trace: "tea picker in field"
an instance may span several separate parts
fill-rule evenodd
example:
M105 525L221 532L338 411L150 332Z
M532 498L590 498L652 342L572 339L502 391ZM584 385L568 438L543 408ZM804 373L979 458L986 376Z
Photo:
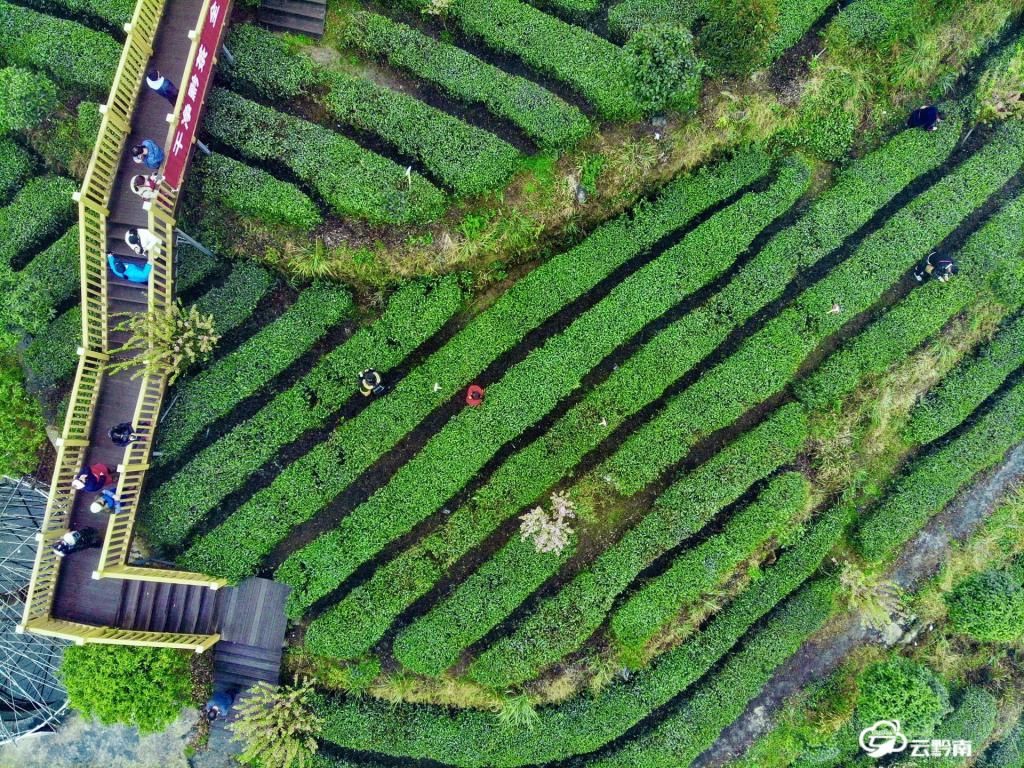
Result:
M947 282L950 278L958 273L958 268L952 257L937 254L937 252L932 252L914 267L914 277L917 282L923 282L929 275L941 282Z
M164 76L156 68L152 68L147 72L146 81L147 86L159 95L167 99L173 107L176 104L178 91L174 83Z
M484 388L476 384L473 384L468 387L466 395L466 403L468 406L475 407L481 406L483 403L485 392Z
M100 498L90 504L90 512L97 514L107 511L113 514L118 514L121 510L121 504L112 490L108 489L104 489L101 494Z
M359 379L360 393L365 397L369 397L373 395L380 395L384 393L386 389L381 374L372 368L368 368L359 373Z
M144 139L141 143L132 147L131 152L133 162L137 164L144 163L146 167L152 170L159 169L164 160L164 152L152 139Z
M943 120L944 116L935 105L928 105L912 111L908 119L908 128L921 128L928 131L933 131L937 129Z

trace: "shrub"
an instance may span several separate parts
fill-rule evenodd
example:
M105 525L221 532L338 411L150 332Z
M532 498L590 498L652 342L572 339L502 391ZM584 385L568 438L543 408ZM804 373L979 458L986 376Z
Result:
M22 375L16 361L0 356L0 474L17 476L34 472L37 463L39 450L45 441L44 423L39 401L26 392Z
M74 22L52 17L0 0L0 28L5 32L0 38L0 57L9 64L44 70L61 85L84 89L88 95L106 99L121 53L121 45L108 35L94 31Z
M196 308L199 313L212 316L213 320L212 332L219 337L238 327L247 320L273 285L274 279L267 270L251 262L241 262L234 265L224 282L210 289L196 301Z
M933 737L941 741L966 740L971 742L976 751L987 742L995 728L999 709L999 704L991 694L979 687L970 687L961 694L953 712L941 721ZM962 756L947 756L937 759L927 760L929 768L961 768L964 763Z
M452 513L444 526L380 568L373 575L311 624L307 639L312 648L347 658L357 656L371 647L399 613L424 594L474 547L481 545L512 513L530 504L565 477L582 458L631 415L663 395L665 389L715 349L731 332L780 295L798 273L823 259L911 179L942 162L957 140L955 133L907 131L881 149L852 164L829 189L820 195L794 225L782 231L754 256L721 291L655 336L566 413L547 433L524 448L499 467L466 505ZM536 560L530 563L531 573L541 570Z
M32 158L28 151L10 139L0 138L0 205L6 205L10 198L24 183L31 175L33 168Z
M22 131L36 126L56 108L58 103L56 87L44 74L13 66L0 69L0 135Z
M980 768L1019 768L1024 760L1024 717L1021 717L1002 740L989 748L977 763Z
M209 359L219 338L214 329L214 317L202 315L195 304L186 311L179 301L166 312L150 311L131 314L115 326L114 330L128 332L131 338L110 353L112 359L119 355L123 355L120 361L108 364L108 373L131 370L133 379L143 375L167 376L170 385L191 366Z
M701 85L701 65L694 52L692 35L687 28L670 25L658 25L643 28L630 39L625 48L629 63L632 84L638 99L647 111L655 111L667 108L679 112L694 112L699 105Z
M845 73L835 69L827 73L818 88L805 96L801 101L795 135L796 142L818 157L830 161L841 161L846 158L853 144L861 118L853 109L847 108L846 90L848 85Z
M948 615L951 627L958 633L968 635L978 640L992 642L1014 642L1024 636L1024 587L1015 575L1004 571L988 570L971 576L957 584L947 597Z
M135 6L134 0L25 0L25 4L41 11L57 15L70 14L76 17L99 21L112 30L122 31L123 25L131 21Z
M217 141L232 147L249 160L281 164L310 186L340 215L352 215L380 223L403 223L428 221L441 214L445 205L443 193L418 174L407 175L404 168L365 149L328 129L255 103L223 89L214 88L208 100L204 128Z
M881 720L898 720L907 738L926 738L932 735L941 719L951 711L949 695L944 683L928 668L902 656L897 656L869 665L857 678L858 693L856 713L859 722L865 727Z
M190 677L189 654L179 650L94 644L65 648L59 675L67 691L70 706L88 717L96 718L105 725L122 724L137 727L142 734L160 731L178 718L182 709L190 704L192 684Z
M44 176L33 179L24 185L15 198L8 206L0 210L0 285L5 285L8 279L3 274L11 269L18 270L50 239L63 232L74 222L76 212L72 194L76 191L74 183L63 177Z
M303 768L311 763L312 757L318 750L317 736L322 725L320 718L310 710L310 701L313 691L311 680L286 688L259 681L237 705L235 720L228 726L233 733L232 740L242 742L245 746L239 758L241 763L258 765L262 768Z
M842 10L833 22L828 32L830 41L843 45L865 48L872 48L880 52L888 50L891 46L908 35L921 12L918 8L919 0L857 0Z
M264 170L244 164L220 154L214 154L197 164L195 171L202 183L202 194L206 200L219 203L236 213L269 223L280 223L308 231L322 223L322 218L316 205L302 192L292 184L278 180Z
M454 98L471 103L481 103L494 114L515 124L543 148L568 149L590 133L590 123L579 110L530 80L509 74L455 46L435 39L384 16L359 11L350 15L340 31L346 43L371 54L384 57L392 66L407 70L419 77L438 86Z
M977 102L977 119L983 122L991 122L1024 116L1024 39L1009 47L1006 53L998 57L997 61L985 71L980 79L974 95Z
M608 14L608 30L619 39L627 40L644 27L667 24L690 29L693 24L705 11L707 0L676 0L672 2L663 2L663 0L623 0L610 7Z
M741 75L748 73L762 65L770 43L780 28L780 12L777 0L718 0L708 4L706 21L700 32L700 52L709 62L716 73Z

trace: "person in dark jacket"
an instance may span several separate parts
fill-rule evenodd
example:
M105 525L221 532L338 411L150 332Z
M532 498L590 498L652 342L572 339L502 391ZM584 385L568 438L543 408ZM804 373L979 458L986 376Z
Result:
M369 368L359 372L359 377L360 393L365 397L383 394L385 388L381 374L374 369Z
M140 266L132 263L123 262L112 253L108 255L108 265L112 273L115 277L135 283L143 284L147 283L151 273L152 267L150 263Z
M929 105L912 111L908 119L908 128L921 128L928 131L933 131L937 129L944 118L944 116L935 105Z
M108 435L113 443L117 446L122 447L126 447L141 438L135 431L131 423L127 422L123 422L114 426L108 431Z
M150 139L144 139L141 143L132 147L131 152L132 158L134 163L144 163L146 167L151 170L155 170L159 169L164 159L164 152L155 142Z
M947 282L950 278L958 273L958 268L954 260L949 256L940 255L933 251L914 267L914 277L919 282L923 282L929 275L940 282Z
M84 468L72 479L72 487L76 490L83 490L87 492L95 492L100 491L111 483L111 479L110 472L107 466L101 463L97 463Z
M164 76L156 68L152 68L147 72L146 81L147 86L155 92L169 101L173 108L176 104L178 95L178 91L174 83Z

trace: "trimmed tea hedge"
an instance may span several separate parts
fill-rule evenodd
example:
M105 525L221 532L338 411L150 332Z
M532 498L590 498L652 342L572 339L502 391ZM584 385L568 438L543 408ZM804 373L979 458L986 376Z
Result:
M6 271L20 269L45 242L65 231L75 222L76 210L72 196L76 189L74 182L63 177L46 176L33 179L24 185L10 204L0 210L0 281L7 282Z
M121 45L107 34L95 31L74 22L56 18L0 0L0 58L8 63L43 70L64 86L82 89L90 96L105 100L121 55Z
M320 426L357 391L357 373L370 365L385 375L444 325L461 305L463 295L455 278L445 278L432 287L413 282L396 292L379 321L355 333L350 339L320 359L316 367L292 387L274 398L263 409L195 456L177 475L147 495L142 520L152 541L164 546L179 546L192 528L284 446L299 438L306 431Z
M717 670L700 684L677 710L659 723L653 730L627 742L608 756L590 762L596 768L675 768L689 765L702 752L712 745L724 729L738 717L770 680L775 670L798 650L811 635L822 627L832 611L839 589L834 579L813 582L791 598Z
M564 22L518 0L453 0L447 11L447 18L453 21L469 36L480 39L496 51L518 57L533 69L563 82L584 96L604 118L612 120L628 120L640 117L643 111L633 91L627 64L622 49L584 29ZM405 0L418 10L426 6L428 0Z
M0 138L0 205L6 205L15 193L31 175L33 168L32 158L28 151L12 140L7 138Z
M904 437L911 443L921 445L929 443L943 436L963 421L1016 370L1024 363L1024 314L1007 321L991 342L984 346L977 355L962 362L952 371L914 407L904 432Z
M452 565L481 543L506 519L541 496L630 415L657 398L736 327L777 296L796 275L825 256L866 221L910 180L940 163L954 146L956 135L915 131L902 133L879 150L850 165L832 187L819 196L797 222L772 239L723 290L649 341L574 407L543 436L518 452L498 469L467 505L454 512L444 526L387 564L310 625L306 642L319 652L353 659L371 647L399 613L428 591Z
M373 222L394 224L428 221L440 215L446 206L443 193L418 174L407 176L404 168L327 129L301 119L283 114L220 88L214 88L207 102L204 128L215 140L230 146L249 160L276 163L285 167L310 186L340 215L354 215Z
M646 583L613 614L610 624L610 633L620 646L635 653L640 651L652 637L684 609L693 605L730 575L741 564L772 539L785 538L797 523L799 516L808 508L810 485L800 473L790 472L773 479L757 500L735 514L726 524L723 530L698 546L680 553L666 572Z
M195 302L201 313L213 315L215 333L223 336L246 321L272 286L274 279L267 270L251 262L241 262L235 264L224 282L220 285L213 287Z
M434 511L476 474L500 445L518 435L528 424L512 418L530 407L553 407L598 360L690 293L724 272L769 222L790 208L810 180L810 168L795 162L783 168L776 183L764 193L748 193L741 200L703 223L679 243L619 285L611 294L489 389L487 407L456 418L392 479L390 483L342 523L354 527L353 541L364 542L381 532L382 520L396 519L405 530ZM437 675L453 662L460 649L481 637L510 612L559 566L559 557L541 557L520 542L513 542L494 557L449 604L446 618L433 623L434 629L444 627L445 640L435 644L428 634L402 647L419 650L399 657L405 664L416 671ZM425 493L421 477L441 479L452 474L452 482ZM501 422L489 425L476 415L486 411ZM359 515L370 521L363 526L374 534L358 531ZM455 431L464 426L464 436L449 438ZM543 391L536 391L537 380L545 380ZM442 450L432 457L431 450L436 445ZM468 457L458 462L451 461L451 456ZM339 548L347 552L354 547L345 544ZM481 446L483 436L492 443Z
M158 437L159 462L164 462L177 456L200 432L228 414L239 403L261 391L272 379L290 366L332 327L353 311L353 300L347 292L327 286L314 286L302 292L298 298L282 315L225 357L177 385L172 397L174 405L161 422Z
M510 768L547 763L591 752L618 737L657 708L676 697L705 674L732 648L745 632L816 571L824 557L837 543L852 514L846 508L834 508L824 515L753 584L748 587L685 643L659 657L650 668L633 673L628 682L613 684L596 697L578 696L559 706L540 708L534 729L528 731L497 728L492 713L476 711L451 712L438 706L395 706L369 700L321 701L318 711L327 718L322 738L347 747L402 757L432 759L463 768Z
M829 7L834 5L834 0L786 0L779 3L778 31L767 43L760 66L765 67L769 66L789 48L799 42L808 31L826 11Z
M1021 717L1013 727L1005 738L988 749L977 763L978 768L1019 768L1024 762L1024 717Z
M997 213L970 238L957 257L961 275L946 284L933 280L917 288L856 337L847 342L808 377L793 386L797 396L810 407L819 408L833 402L853 390L866 375L881 372L907 355L928 338L937 332L984 289L994 284L998 287L1003 277L1013 274L1024 247L1024 198L1018 198ZM1024 300L1024 293L1015 302Z
M350 469L342 475L336 470L328 482L318 479L305 482L305 519L316 513L383 452L391 447L435 407L446 401L502 353L518 344L525 334L553 315L558 309L586 293L625 262L765 173L770 161L758 150L751 150L726 163L681 179L669 186L654 203L637 208L631 217L621 217L602 226L581 244L543 264L509 289L488 311L480 315L442 349L400 383L392 395L370 406L359 418L348 423L352 437L342 454ZM329 534L293 554L277 574L293 586L290 609L295 615L337 586L337 571L318 573L304 562L318 563L334 548ZM300 471L311 474L320 463L337 468L341 445L320 446L306 457ZM262 502L279 506L271 497ZM440 389L432 393L434 383L440 383ZM301 515L292 503L292 513Z
M341 123L380 137L403 153L420 161L428 171L460 195L478 194L505 185L517 168L520 156L517 150L489 132L460 120L405 94L349 74L320 67L304 55L291 52L283 38L255 26L245 25L233 29L229 44L236 61L230 69L232 81L267 98L293 98L324 89L323 97L317 96L331 118Z
M496 641L469 667L468 677L486 686L503 687L532 679L542 670L578 648L600 627L616 599L649 564L700 530L726 506L736 501L748 488L794 458L807 437L807 417L799 404L786 405L751 431L744 434L698 468L679 479L658 498L650 512L553 597L547 599L509 636Z
M458 47L435 39L382 15L359 11L348 16L340 31L345 42L369 54L382 57L392 66L406 70L439 87L454 98L470 103L481 103L494 115L509 120L544 148L568 149L590 134L591 126L586 117L576 108L530 80L510 74L479 59Z
M962 433L943 446L914 461L896 482L894 489L881 504L864 515L856 534L857 547L869 560L880 560L889 556L934 515L939 513L977 474L997 464L1014 445L1024 439L1024 380L998 398L990 410L979 417Z
M78 17L84 17L101 21L107 26L121 31L124 24L131 21L135 7L135 0L23 0L24 4L46 13L68 14Z
M610 475L615 488L622 493L634 493L683 456L698 439L734 421L745 411L786 387L809 354L822 341L841 329L852 317L870 308L914 263L956 229L968 215L1003 185L1019 169L1024 152L1024 123L1006 123L985 146L910 203L862 243L855 253L749 338L734 353L673 400L657 416L635 432L603 466L600 473ZM843 310L837 314L828 311L837 302ZM656 461L647 461L650 454L656 454Z
M952 712L940 722L931 738L945 741L964 740L970 741L976 754L988 740L995 729L999 712L998 702L991 694L979 687L970 687L964 691ZM964 757L933 757L923 762L930 768L960 768L972 762ZM988 766L983 760L977 765Z
M76 224L47 249L35 256L29 264L15 276L13 286L0 296L0 320L6 325L17 327L25 333L36 334L44 330L55 314L56 307L67 302L78 293L80 284L79 275L79 232Z
M267 223L279 223L295 227L302 230L310 230L323 222L316 204L294 185L277 179L262 169L247 165L220 154L215 153L196 164L195 173L200 180L203 199L209 202L219 203L226 208L244 216L252 217Z
M676 0L672 3L661 0L623 0L609 8L607 20L609 31L617 37L624 40L629 38L643 27L658 24L670 24L691 28L694 22L703 15L707 0Z

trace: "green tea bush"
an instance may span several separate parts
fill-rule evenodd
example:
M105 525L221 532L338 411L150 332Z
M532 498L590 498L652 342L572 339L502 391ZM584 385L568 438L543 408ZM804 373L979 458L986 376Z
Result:
M979 687L970 687L961 693L952 713L942 720L935 732L934 738L945 741L966 740L971 742L975 752L988 741L995 728L999 711L999 704L993 695ZM946 756L937 758L927 760L929 767L942 768L962 768L965 759L961 756Z
M666 467L682 458L699 438L731 423L748 409L787 387L807 357L822 341L840 330L852 317L871 308L912 265L957 228L966 217L1017 172L1024 156L1024 123L1007 123L987 144L901 210L861 243L853 254L742 343L736 352L667 404L664 410L631 435L602 467L618 491L631 494L653 480ZM829 312L834 303L840 305L840 313ZM654 463L646 459L652 453L658 458Z
M833 402L854 389L865 375L881 372L906 356L925 340L937 332L954 316L1001 276L1017 270L1018 254L1024 253L1024 198L1018 198L993 216L982 228L971 237L957 256L960 272L958 279L946 284L933 280L919 287L895 305L884 315L834 353L807 378L793 385L797 396L810 407L821 407ZM992 390L1024 356L1024 323L1022 323L1014 344L998 346L997 359L988 360L989 366L978 366L978 377L960 381L980 394ZM926 430L923 426L914 426L921 433L913 440L925 444L939 436L934 428ZM927 408L932 419L947 417L945 402L941 409ZM923 411L919 405L910 423L922 425ZM957 388L958 398L966 409L969 403ZM982 375L983 370L991 373L987 378ZM1024 293L1017 301L1024 302Z
M95 31L76 23L49 16L0 0L0 28L5 32L0 38L0 58L9 64L44 70L61 85L84 90L87 95L105 99L113 79L121 53L121 45L107 34Z
M0 136L35 127L57 107L58 101L56 87L44 74L15 66L0 68Z
M274 279L268 271L252 262L241 262L234 265L226 280L221 284L212 288L195 302L201 313L205 315L213 315L215 333L221 337L246 321L272 286Z
M546 600L509 636L501 639L483 652L469 668L468 677L484 685L497 688L533 679L542 670L578 648L600 627L617 597L656 559L699 531L726 506L736 501L749 487L794 458L806 439L806 415L798 405L785 406L751 432L747 432L697 469L684 475L658 497L651 511L554 596Z
M0 438L0 473L14 477L34 472L38 461L38 453L46 439L42 412L38 400L26 392L20 368L15 360L4 356L0 360Z
M66 14L100 21L106 26L121 32L123 25L131 21L136 3L132 0L24 0L24 4L40 11L57 15Z
M625 46L634 91L646 110L651 112L667 108L677 112L694 112L699 105L702 80L701 76L702 66L694 52L693 37L687 28L671 25L657 25L643 28L634 35Z
M537 709L539 718L533 730L523 732L496 728L492 713L469 710L456 713L441 707L397 706L366 700L323 701L319 711L327 718L323 738L346 747L402 757L435 759L462 768L510 768L553 762L594 751L618 737L657 708L663 706L703 676L760 620L815 572L828 552L835 546L851 516L847 508L833 508L818 520L771 566L765 569L760 580L749 586L684 643L662 655L649 668L633 673L627 681L614 683L595 697L578 696L561 705Z
M243 400L256 394L269 384L272 379L290 366L330 329L353 310L353 300L346 291L325 286L314 286L302 292L298 298L283 314L226 356L176 386L173 399L174 405L163 417L158 435L161 462L180 455L183 449L203 430L225 416Z
M32 174L33 166L32 158L28 151L10 139L0 137L0 205L6 205L15 192L19 189Z
M142 510L142 521L152 541L164 546L179 546L193 526L207 515L228 493L239 487L283 446L322 424L355 393L357 373L370 365L385 375L444 325L461 305L463 296L457 281L449 277L432 288L414 282L396 292L380 319L322 357L314 369L288 390L279 394L258 412L195 456L176 476L149 493Z
M536 0L536 5L556 13L560 13L564 16L570 19L581 19L587 15L593 13L599 8L600 4L599 0Z
M79 306L74 306L56 318L28 344L22 353L22 361L29 376L35 385L41 388L51 387L73 375L78 362L76 351L81 344L81 314Z
M887 557L900 545L909 539L929 518L938 513L979 473L997 464L1011 447L1024 438L1024 382L1020 382L1001 396L986 413L979 416L967 429L944 445L914 461L895 482L893 492L878 506L863 516L856 537L857 546L867 559L878 560Z
M339 215L353 215L373 222L393 224L428 221L440 215L446 205L443 193L418 174L407 175L404 168L323 127L276 111L219 88L214 88L207 102L204 127L214 140L230 146L250 161L280 163L316 191Z
M838 162L846 158L854 142L860 122L859 114L845 108L847 101L848 78L839 70L828 72L819 88L802 99L798 112L798 123L793 133L795 142L817 157L825 160Z
M26 183L7 207L0 209L0 285L5 285L8 278L3 276L8 270L21 268L45 242L64 231L75 221L76 211L72 195L76 190L75 183L63 177L45 176L35 178Z
M673 2L664 2L660 0L623 0L611 6L608 12L608 27L610 32L619 39L627 40L643 28L655 25L668 24L686 28L692 27L693 23L704 14L708 0L677 0Z
M828 31L829 39L842 45L873 49L880 52L888 50L893 44L905 38L918 22L919 0L857 0L842 10L832 23Z
M699 50L702 57L708 60L715 73L740 75L748 73L761 66L769 48L770 43L780 29L780 10L778 0L718 0L708 3L705 23L700 32Z
M213 154L197 164L193 172L200 177L203 198L209 202L218 203L235 212L268 223L279 223L307 231L321 224L322 218L316 205L305 194L292 184L278 180L262 169L247 165L220 154Z
M1020 768L1024 763L1024 717L1021 717L1002 740L992 746L985 752L977 763L978 768Z
M856 709L856 715L860 723L866 727L880 720L898 720L907 738L927 738L933 734L937 725L951 710L949 695L944 683L936 674L926 667L902 656L896 656L870 665L857 678L858 695Z
M1007 571L987 570L968 577L956 585L946 598L950 625L955 631L981 641L1009 643L1019 640L1024 634L1024 586L1014 574Z
M340 31L346 43L372 55L383 57L390 65L406 70L439 87L455 99L470 103L481 103L492 113L513 123L544 148L568 149L590 134L591 127L586 117L576 108L530 80L510 74L477 58L458 47L435 39L384 16L360 11L350 15Z
M7 293L0 295L0 322L29 334L37 334L43 331L56 314L56 308L78 294L80 284L79 277L79 230L75 225L43 252L39 254L17 275L13 285Z
M478 316L455 338L402 381L391 396L370 406L358 419L347 422L352 436L344 448L344 463L351 468L343 474L335 472L329 483L306 484L318 488L318 495L306 494L308 504L301 514L307 520L440 403L445 402L502 353L518 344L525 334L556 313L559 308L585 294L618 267L670 233L682 227L707 208L727 198L766 172L770 161L758 150L752 150L720 165L683 178L667 188L655 202L602 226L580 245L552 259L516 283L488 311ZM302 563L308 554L311 563L319 563L334 548L329 534L297 553L280 570L296 588L292 593L292 610L299 611L337 585L342 563L336 562L330 569L310 568ZM321 461L339 467L338 448L317 448L304 459L303 473L311 472ZM437 381L441 388L425 398Z
M581 458L633 414L662 395L667 388L715 348L734 329L783 292L800 270L810 268L864 223L911 179L942 162L956 142L956 134L904 132L880 149L849 166L828 190L819 195L795 224L773 237L720 292L648 341L540 437L499 467L468 503L450 515L444 526L377 570L375 574L311 624L307 639L319 652L349 658L358 656L373 645L399 613L428 591L451 566L480 544L512 514L533 502L567 475Z
M995 337L974 356L965 359L920 400L911 412L903 436L911 443L923 445L939 438L962 422L1016 370L1024 359L1024 314L1008 319Z

